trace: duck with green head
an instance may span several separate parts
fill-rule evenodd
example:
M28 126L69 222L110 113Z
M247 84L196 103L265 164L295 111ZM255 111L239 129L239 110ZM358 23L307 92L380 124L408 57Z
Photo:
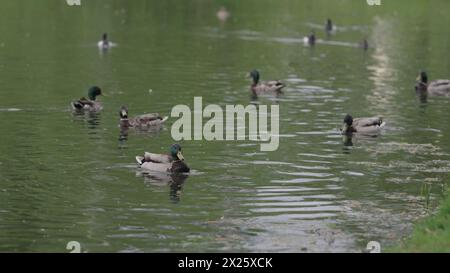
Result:
M94 86L88 89L88 98L87 100L84 96L78 100L72 102L71 105L74 110L81 110L98 111L102 110L102 105L96 100L98 96L102 95L102 91L98 86Z
M119 112L120 118L120 126L123 127L135 127L143 128L150 127L159 126L166 122L168 118L167 116L165 117L162 116L157 113L153 113L145 114L133 117L129 117L128 114L128 109L126 106L122 106Z
M344 123L342 128L341 133L345 135L357 134L366 135L376 135L380 133L382 128L385 126L385 122L384 122L382 117L358 118L354 119L351 115L347 114L344 119Z
M281 81L277 80L264 82L260 82L260 72L255 69L256 70L252 70L249 74L249 77L252 78L252 83L250 89L253 95L257 96L258 95L266 93L274 93L278 94L282 93L282 90L285 86Z
M426 72L427 71L421 71L418 76L416 80L416 82L415 89L417 93L423 94L427 94L435 96L450 96L450 80L437 80L430 82L428 80L428 76Z
M170 149L170 154L158 154L146 152L145 151L144 156L136 156L136 160L138 163L140 168L145 170L152 171L160 172L177 173L186 173L190 172L190 169L185 162L183 156L181 152L182 148L179 144L173 144Z

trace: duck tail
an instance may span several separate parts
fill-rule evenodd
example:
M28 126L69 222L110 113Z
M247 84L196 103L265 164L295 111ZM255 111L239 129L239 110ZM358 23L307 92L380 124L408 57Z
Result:
M80 110L84 108L84 105L79 101L75 101L71 103L72 108L75 110Z
M379 122L380 127L384 122L385 124L384 120L384 117L381 115L378 116Z
M145 162L144 157L140 156L136 156L136 160L137 162L140 166Z
M286 87L286 85L280 81L277 81L276 87L277 85L277 91L281 93L283 93L282 90L282 89Z
M162 118L160 122L161 124L165 123L168 119L168 116L166 116Z

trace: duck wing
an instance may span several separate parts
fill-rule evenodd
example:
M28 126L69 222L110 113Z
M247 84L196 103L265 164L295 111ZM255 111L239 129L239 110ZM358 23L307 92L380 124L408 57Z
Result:
M146 162L163 163L170 163L173 161L172 157L166 154L158 154L146 152L144 154L144 158Z
M285 86L282 82L277 80L278 81L273 81L263 82L256 86L254 88L257 93L273 92L277 92L280 93L282 88L286 87Z
M376 125L372 126L361 127L357 127L356 132L356 133L360 135L373 136L377 136L381 131L384 126L384 124L383 122L380 126Z
M382 117L372 117L368 118L355 118L353 121L353 126L356 127L365 127L376 126L380 126L383 122Z
M278 91L285 87L285 86L281 81L277 80L273 81L269 81L265 83L268 86L273 89L274 88Z
M432 82L431 82L429 86L450 86L450 80L436 80Z
M145 114L137 116L134 118L145 120L149 120L162 119L161 115L158 113L147 113L149 114Z
M160 115L156 113L152 113L148 114L137 116L128 120L132 126L146 126L159 125L165 122L168 118L169 117L163 117Z
M433 95L439 95L443 96L450 95L450 80L438 80L431 82L428 86L428 92Z
M88 107L92 107L94 106L94 102L89 100L84 97L83 97L78 100L72 102L72 107L75 109L84 109L86 105Z
M141 169L147 170L153 172L159 172L163 173L166 172L171 172L172 163L161 163L147 162L143 162L145 163L141 164Z

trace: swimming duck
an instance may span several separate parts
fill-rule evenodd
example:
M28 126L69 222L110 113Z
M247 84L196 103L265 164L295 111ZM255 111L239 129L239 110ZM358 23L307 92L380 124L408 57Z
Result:
M327 34L331 34L332 33L334 29L333 24L331 20L332 19L327 19L325 27L325 30Z
M316 42L316 39L315 32L312 30L309 36L304 37L304 39L303 40L305 45L314 46Z
M282 88L286 87L285 86L282 82L277 80L265 82L260 82L260 75L258 71L256 70L252 70L249 75L252 79L252 84L250 89L253 95L258 95L264 93L274 92L278 94L282 93Z
M98 111L102 110L102 106L101 106L100 102L96 101L96 97L103 94L100 88L96 86L94 86L88 89L88 100L84 97L80 98L79 100L75 101L72 102L71 105L74 110L81 110Z
M354 118L351 115L347 114L344 119L343 129L341 130L342 134L350 134L354 133L366 135L374 135L378 134L385 125L383 121L382 117L359 118L352 119Z
M436 96L450 96L450 80L436 80L429 83L428 82L428 76L426 72L422 70L417 78L417 82L415 88L416 92L425 93Z
M173 144L170 150L170 154L155 154L147 152L144 153L144 156L136 156L136 160L138 163L141 169L152 171L162 172L177 173L186 173L190 172L190 168L185 164L183 156L181 152L181 146L178 144Z
M99 49L106 50L112 47L113 45L113 43L108 40L108 36L107 33L104 33L102 37L102 40L99 41L98 44Z
M119 113L120 115L120 126L123 127L146 127L157 126L162 125L166 120L167 122L168 117L163 117L157 113L152 113L140 115L135 117L131 118L128 117L128 109L126 106L122 106Z

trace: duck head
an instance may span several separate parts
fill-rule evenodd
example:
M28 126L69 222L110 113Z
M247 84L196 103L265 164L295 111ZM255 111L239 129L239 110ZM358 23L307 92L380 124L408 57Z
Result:
M333 29L333 25L331 19L327 19L326 24L326 30L327 32L331 32Z
M251 77L253 81L253 85L254 83L255 85L258 84L260 77L260 76L259 72L255 69L253 70L249 73L249 77Z
M180 145L178 144L173 144L170 149L171 155L174 160L178 160L183 161L184 159L184 158L181 152L182 149Z
M102 92L100 88L96 86L92 86L94 87L89 88L88 92L88 96L90 100L95 101L97 96L102 95Z
M353 117L351 115L347 114L344 119L344 123L342 129L342 133L345 134L351 132L351 130L353 123Z
M121 106L119 113L120 114L120 118L123 119L128 119L128 110L126 106Z
M427 84L428 82L428 76L426 72L427 71L421 71L418 76L416 80L417 80L418 84L419 83Z
M102 36L102 41L105 43L109 42L108 41L108 37L107 33L104 33Z

